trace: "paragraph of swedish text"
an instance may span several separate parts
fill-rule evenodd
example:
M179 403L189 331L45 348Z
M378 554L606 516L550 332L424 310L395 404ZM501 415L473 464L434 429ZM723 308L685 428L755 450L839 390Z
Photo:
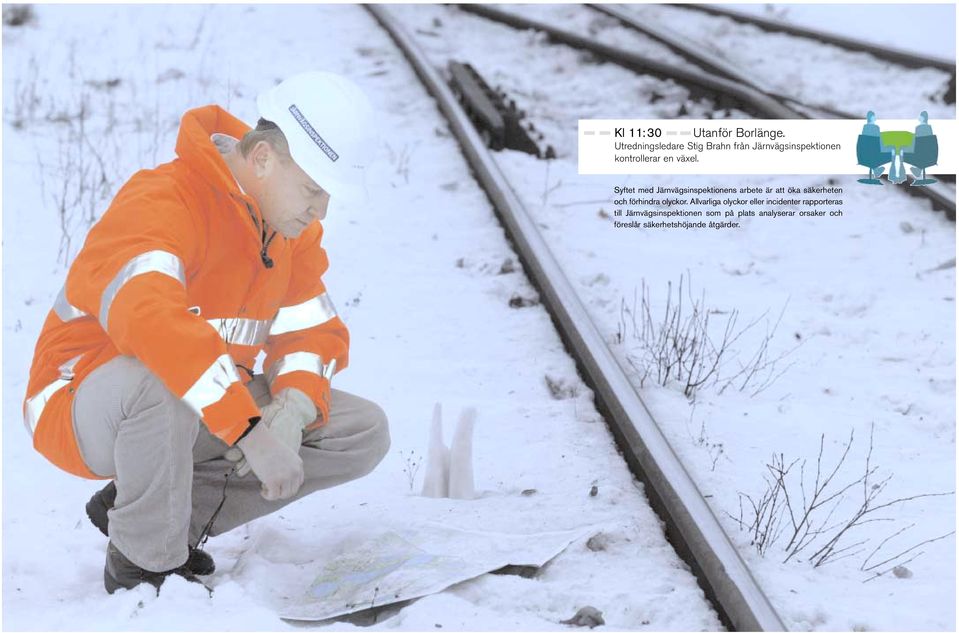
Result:
M618 229L646 229L650 230L673 229L742 229L744 218L751 218L780 221L798 218L841 218L843 214L843 188L836 186L772 186L758 185L734 187L706 186L702 187L626 186L614 186L612 225Z

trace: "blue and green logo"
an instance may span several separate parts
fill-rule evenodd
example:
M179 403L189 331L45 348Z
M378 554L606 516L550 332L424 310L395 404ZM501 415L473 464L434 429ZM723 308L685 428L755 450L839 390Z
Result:
M919 123L912 132L900 130L882 130L876 123L876 114L872 111L868 111L865 125L857 140L857 156L858 164L869 169L869 176L858 180L861 184L882 185L881 177L886 169L885 165L890 165L887 177L888 182L899 185L907 180L905 166L910 165L909 169L914 177L910 186L927 186L939 181L926 175L926 169L938 163L938 140L928 122L928 113L922 110L918 118Z

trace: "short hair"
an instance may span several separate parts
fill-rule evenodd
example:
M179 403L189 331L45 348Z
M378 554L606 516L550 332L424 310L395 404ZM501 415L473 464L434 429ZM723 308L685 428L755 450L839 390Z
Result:
M240 141L238 147L245 159L259 141L265 141L279 154L285 158L291 158L291 154L288 142L280 128L274 123L265 119L260 118L255 128L246 133Z
M928 122L928 115L927 111L923 111L920 113L920 117L919 117L923 124Z

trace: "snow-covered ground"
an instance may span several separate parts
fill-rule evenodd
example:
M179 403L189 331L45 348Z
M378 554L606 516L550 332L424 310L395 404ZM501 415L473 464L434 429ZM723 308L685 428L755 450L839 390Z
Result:
M914 523L914 527L887 543L869 565L956 529L954 496L920 499L877 514L885 520L853 530L840 546L868 542L847 552L856 555L813 570L804 557L782 564L787 535L761 559L751 550L749 534L736 532L741 492L758 499L764 491L763 479L774 454L807 461L805 485L810 488L821 434L825 435L824 465L835 466L851 431L856 431L853 447L832 491L857 480L865 471L870 429L875 423L875 444L870 465L880 468L869 484L894 476L878 503L916 494L950 492L955 490L955 226L900 192L880 194L858 190L853 178L839 179L846 190L846 217L831 226L797 219L777 224L767 218L747 218L741 233L620 233L596 213L605 204L582 204L592 197L574 181L575 170L551 166L548 182L553 189L548 205L537 213L568 274L578 280L592 314L612 342L624 321L627 343L614 347L624 361L641 355L619 300L630 305L643 280L649 288L653 314L663 313L669 282L675 287L684 273L691 276L695 297L706 292L706 306L720 325L736 309L740 326L758 318L758 327L732 347L744 363L756 349L762 334L784 313L771 343L774 355L792 350L778 369L787 369L777 382L755 397L728 388L724 394L702 390L693 404L678 392L678 385L660 389L647 382L642 395L727 528L790 629L953 630L955 626L955 536L918 548L925 554L908 564L909 579L888 574L876 580L859 568L884 538ZM526 204L537 209L546 174L529 174L523 189ZM862 486L856 486L839 507L832 521L850 519L862 499ZM507 157L511 175L529 167L525 157ZM665 186L689 183L675 178L649 178L642 181ZM697 181L720 185L738 185L737 179L716 177ZM816 178L789 178L790 184L822 185ZM781 186L787 179L763 178L752 181ZM798 494L797 472L792 473L792 491Z
M309 554L335 550L353 531L439 519L451 526L521 533L587 526L606 548L593 552L579 539L533 579L490 574L411 604L375 627L411 630L466 629L555 630L582 605L601 609L608 629L716 629L719 625L625 468L542 307L508 308L512 296L536 297L522 274L502 265L513 254L436 111L387 38L361 9L352 6L218 7L38 7L35 25L4 31L4 302L3 313L4 627L14 629L282 629L277 599ZM36 334L63 279L58 206L63 181L76 213L67 218L75 254L89 209L100 212L110 192L138 167L169 159L179 116L185 108L216 101L251 122L256 90L287 74L318 65L362 78L383 112L384 140L374 164L382 202L364 210L331 209L326 244L333 264L327 281L354 337L351 365L336 384L380 402L391 416L394 449L375 473L360 481L326 492L209 543L219 564L212 601L196 588L172 581L158 599L145 589L106 597L99 583L105 542L83 517L82 505L97 485L61 474L31 451L22 429L19 409ZM836 483L853 482L865 471L869 432L874 428L873 482L894 474L878 501L953 490L955 478L955 225L895 187L867 188L843 177L845 216L834 220L748 218L737 232L620 231L610 224L612 185L823 185L823 178L601 178L576 175L575 120L590 117L669 118L686 98L683 86L598 63L564 47L439 6L396 7L439 66L451 58L467 60L515 96L560 155L549 164L507 151L498 157L600 326L625 363L639 351L621 307L645 280L656 314L663 309L667 285L689 270L695 295L703 290L715 324L736 309L742 324L759 321L732 349L745 361L782 310L783 318L769 344L786 372L762 393L700 389L693 404L676 389L646 382L641 392L791 630L955 630L955 537L923 545L898 575L863 572L863 561L889 535L916 524L884 544L869 565L955 529L955 497L929 497L894 506L838 546L865 541L852 556L814 568L804 554L785 563L782 539L760 557L736 523L741 493L759 497L770 456L807 460L807 483L824 433L824 465L833 467L851 430L856 438ZM423 458L432 406L439 399L451 414L467 403L480 407L475 450L479 500L468 502L427 499L411 494L403 470L411 451ZM816 72L777 52L781 72L817 80ZM878 109L883 117L913 117L917 106L899 93L895 112ZM856 508L860 485L836 509L831 521L847 519ZM545 377L571 388L570 397L555 400ZM851 85L837 65L829 73L835 90ZM705 116L711 104L687 101L689 117ZM86 100L91 116L81 136L76 115ZM927 76L911 74L911 94L922 95ZM86 164L91 180L71 179ZM111 187L95 190L101 171Z
M812 6L796 3L782 4L735 4L725 5L730 9L776 19L797 25L834 33L872 43L952 60L956 60L955 4L890 4L870 3L867 7L861 4L816 4Z
M674 5L631 5L630 10L640 19L665 26L708 48L715 54L754 76L762 85L782 94L795 97L809 105L820 105L863 115L871 109L881 118L913 118L926 109L931 118L951 118L955 116L955 104L946 104L943 99L950 79L948 74L935 68L909 68L866 54L784 33L764 31L755 25ZM821 22L829 22L831 31L850 36L855 34L842 31L845 25L856 22L893 24L907 28L917 17L914 5L898 4L881 7L880 18L866 15L856 18L836 13L836 7L822 6ZM953 7L942 5L926 38L955 45L955 12ZM808 5L778 6L789 14L795 9L810 19L817 7ZM955 60L955 53L943 56Z
M774 454L806 461L806 490L813 484L820 439L824 435L823 470L836 466L852 431L855 439L829 490L836 491L864 475L871 431L874 438L867 489L893 475L872 506L915 495L953 492L955 477L955 224L895 187L862 187L851 176L832 180L844 188L844 216L835 220L744 218L743 229L731 232L616 230L611 222L613 185L680 186L721 185L803 186L828 184L823 177L583 177L576 175L576 119L585 118L651 117L676 105L665 98L649 105L643 98L658 81L584 59L565 48L446 7L418 6L396 9L438 66L448 58L469 59L492 82L503 86L558 151L559 159L546 163L519 153L498 153L499 162L538 223L569 277L580 287L593 316L613 343L622 330L626 341L613 347L626 365L640 355L630 315L623 312L645 281L655 316L664 310L668 284L691 276L694 299L702 292L715 327L737 310L739 329L755 319L758 323L730 348L745 364L782 313L769 347L772 358L788 353L776 369L785 372L764 391L701 389L691 403L672 382L666 389L647 381L641 392L790 628L801 630L954 630L955 620L955 495L919 498L864 517L883 519L852 528L835 548L851 547L817 568L808 562L818 545L785 562L788 534L759 557L738 525L741 492L757 500L764 491L763 478ZM862 502L863 486L859 483L844 496L827 525L850 519ZM508 8L532 14L574 14L574 7L525 6ZM948 535L869 571L869 567L925 541ZM799 495L799 462L789 477L791 491ZM799 72L784 55L777 57L783 72ZM859 87L838 82L834 90ZM924 86L916 76L914 95ZM669 96L682 99L681 87Z
M404 630L553 630L584 605L601 610L608 629L713 630L721 625L689 572L664 539L661 523L648 507L641 486L631 477L541 305L510 308L512 297L536 298L522 272L503 263L516 259L439 114L389 40L361 8L353 6L37 6L34 24L4 29L3 350L3 627L12 630L269 630L297 628L276 617L285 600L306 589L290 581L335 555L352 534L434 520L451 527L521 534L583 527L589 536L578 539L534 577L486 575L413 603L377 624L377 628ZM81 244L88 214L100 214L112 191L136 169L171 158L178 118L186 108L216 101L247 121L255 120L253 96L276 79L315 66L350 74L365 83L382 114L383 139L373 165L378 201L366 209L331 208L325 243L333 266L325 279L352 334L351 366L335 384L380 403L390 416L393 448L374 474L312 497L207 544L218 563L212 600L202 588L171 578L158 598L147 587L107 596L101 587L105 540L84 518L83 503L100 484L59 473L32 450L22 427L20 407L36 335L64 278L64 264ZM456 501L423 498L411 492L404 469L425 455L433 402L442 400L449 419L465 404L479 409L474 445L478 500ZM73 241L61 245L60 200L68 211L63 221ZM315 628L348 629L354 625L324 623Z

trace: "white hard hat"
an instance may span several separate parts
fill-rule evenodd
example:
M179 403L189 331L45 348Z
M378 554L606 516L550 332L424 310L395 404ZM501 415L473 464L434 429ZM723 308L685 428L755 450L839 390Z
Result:
M287 139L293 160L320 186L330 194L331 200L357 202L366 199L365 172L367 158L373 151L374 123L372 106L363 91L349 79L331 72L310 71L289 77L277 85L260 93L257 98L257 107L261 117L276 124Z

